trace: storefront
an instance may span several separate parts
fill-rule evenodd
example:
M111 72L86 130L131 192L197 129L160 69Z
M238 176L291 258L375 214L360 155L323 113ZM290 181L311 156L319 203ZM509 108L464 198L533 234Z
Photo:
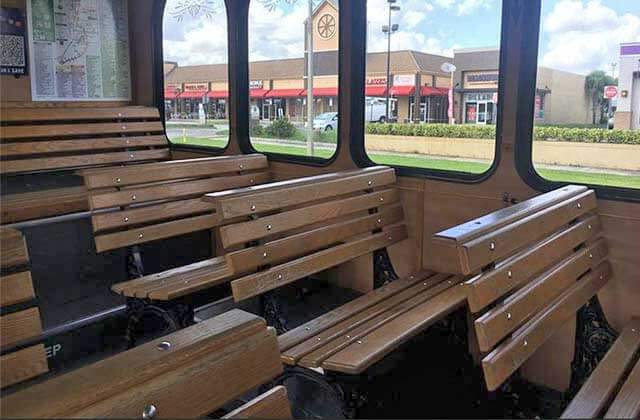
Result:
M473 93L464 93L463 98L464 120L462 121L466 124L470 124L491 125L496 123L496 116L497 92L475 92Z

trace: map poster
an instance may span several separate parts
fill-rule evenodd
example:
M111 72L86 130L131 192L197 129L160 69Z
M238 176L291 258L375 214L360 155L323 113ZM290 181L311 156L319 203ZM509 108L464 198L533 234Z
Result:
M31 72L32 100L37 101L100 101L131 100L131 90L128 18L128 0L28 0L29 42Z
M24 10L15 8L0 7L0 48L2 52L0 64L0 74L19 75L27 75L26 46L26 22Z

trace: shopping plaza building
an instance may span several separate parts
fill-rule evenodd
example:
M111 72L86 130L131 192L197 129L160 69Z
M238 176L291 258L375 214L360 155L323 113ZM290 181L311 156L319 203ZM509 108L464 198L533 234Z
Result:
M640 42L626 43L620 46L619 73L619 85L617 101L617 108L614 120L614 127L621 129L640 129Z
M389 80L392 118L399 122L448 122L449 91L453 82L453 115L457 123L482 124L495 124L498 98L498 79L499 51L495 49L454 50L453 58L413 50L391 51L390 58ZM299 122L306 121L307 65L305 57L250 62L250 93L252 114L263 120L285 118ZM208 118L223 119L227 117L228 89L227 64L182 66L174 62L165 62L165 92L166 115L173 119L198 117L199 106L203 105ZM315 114L338 111L338 9L335 0L326 0L315 9L312 22L314 53L313 95ZM589 103L584 92L584 76L540 67L538 77L535 107L532 111L537 122L571 124L586 124L590 122ZM367 55L366 97L387 98L387 52L374 52ZM457 68L453 75L443 72L442 65L446 62L454 63Z

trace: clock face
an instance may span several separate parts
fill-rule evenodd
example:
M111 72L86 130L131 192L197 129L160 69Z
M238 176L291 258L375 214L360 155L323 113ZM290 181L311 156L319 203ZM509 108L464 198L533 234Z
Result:
M321 38L326 39L330 39L335 35L336 31L336 21L334 16L329 14L324 14L319 20L317 26L318 33Z

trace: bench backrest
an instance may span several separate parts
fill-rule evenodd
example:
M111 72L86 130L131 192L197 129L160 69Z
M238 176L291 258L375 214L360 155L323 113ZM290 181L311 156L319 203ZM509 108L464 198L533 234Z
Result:
M35 304L35 293L29 267L29 257L25 239L19 231L8 228L0 228L0 259L1 271L0 288L0 306L4 314L0 318L0 339L3 354L0 358L0 383L2 388L21 382L39 375L48 371L48 367L45 350L43 344L33 343L42 335L42 328L39 311Z
M270 179L267 158L263 155L251 155L229 156L151 163L133 166L85 170L81 172L88 192L88 199L92 215L92 223L95 234L96 250L100 252L213 228L221 222L212 205L201 200L202 195L206 193L263 183Z
M2 162L0 174L15 174L68 169L167 159L170 155L162 121L156 108L130 106L117 108L6 108L1 110L0 143L0 155Z
M140 418L146 413L147 417L170 418L202 417L218 409L228 402L269 381L282 372L275 330L267 327L263 319L239 310L233 310L219 316L90 365L19 391L0 400L3 417L66 418L89 417Z
M566 186L434 235L434 266L452 273L472 275L465 285L470 311L476 314L475 330L480 351L486 354L482 362L488 387L492 390L496 389L516 370L556 331L607 282L611 275L611 269L607 259L607 247L601 236L595 193L585 187Z
M238 301L255 296L401 241L408 237L398 192L394 187L396 179L394 170L385 166L362 169L309 177L207 195L204 200L215 204L216 211L224 224L219 231L228 266L238 278L231 282L234 299Z

